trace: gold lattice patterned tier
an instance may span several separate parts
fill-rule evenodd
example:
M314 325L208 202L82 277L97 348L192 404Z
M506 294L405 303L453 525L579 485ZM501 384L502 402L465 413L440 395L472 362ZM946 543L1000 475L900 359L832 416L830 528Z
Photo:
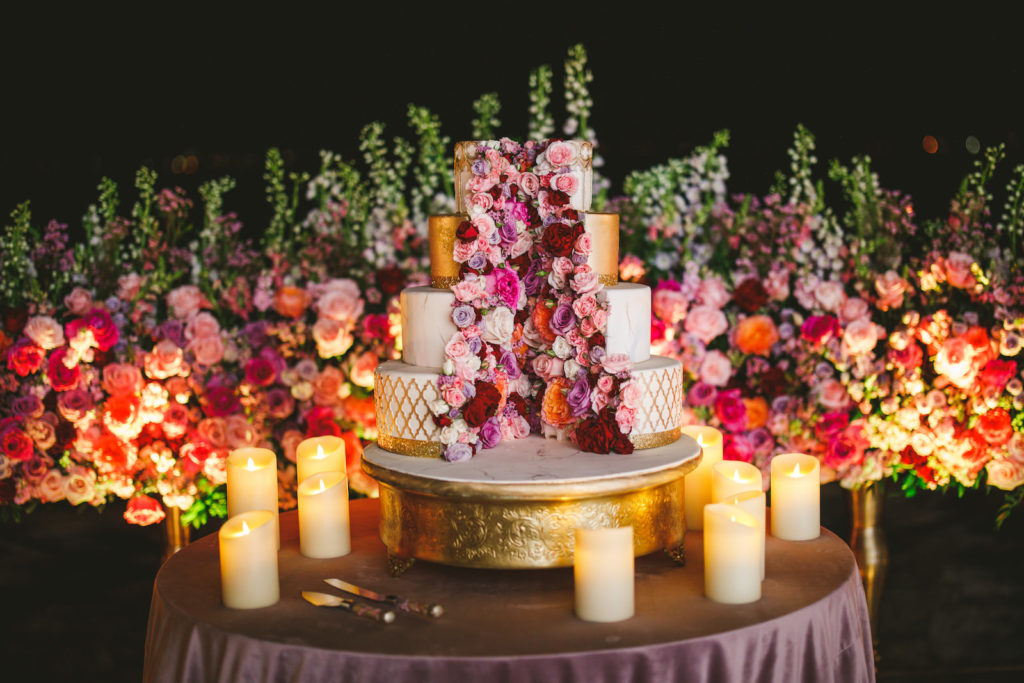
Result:
M432 286L440 288L449 288L459 281L460 264L454 260L454 248L456 237L456 232L460 224L469 218L464 214L431 215L428 220L428 235L431 266L431 274Z
M375 377L374 397L379 438L386 442L390 439L402 441L431 441L437 430L429 409L429 403L439 398L436 383L436 375L416 376L403 376L399 374L380 371L393 363L378 367Z

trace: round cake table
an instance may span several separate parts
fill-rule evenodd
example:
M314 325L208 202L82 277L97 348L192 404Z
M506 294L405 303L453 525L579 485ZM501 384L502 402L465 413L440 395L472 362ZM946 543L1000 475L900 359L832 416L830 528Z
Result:
M873 659L867 609L854 557L844 542L826 530L814 541L788 543L768 536L763 597L757 603L735 606L716 604L703 596L702 534L687 533L688 564L681 568L659 552L636 560L636 615L630 620L608 624L582 622L574 614L572 569L516 570L467 569L420 562L400 577L389 576L385 547L378 538L379 502L366 499L351 502L352 553L339 559L317 560L299 555L296 512L281 514L280 603L256 610L232 610L221 605L217 535L205 536L167 560L156 577L149 620L143 677L147 681L685 681L874 681ZM445 606L445 614L438 620L400 613L394 624L381 624L340 610L314 607L299 597L302 589L341 594L323 582L334 576L363 587Z

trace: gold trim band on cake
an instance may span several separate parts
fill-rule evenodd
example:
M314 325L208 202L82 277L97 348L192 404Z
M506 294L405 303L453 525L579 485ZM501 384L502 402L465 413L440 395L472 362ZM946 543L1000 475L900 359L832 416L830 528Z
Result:
M599 280L601 284L607 287L612 286L619 284L619 279L617 275L613 275L599 274Z
M444 276L442 277L431 277L431 287L438 289L449 289L457 284L461 280L457 277L452 277Z
M415 457L438 458L442 456L444 446L439 442L429 441L396 437L385 434L378 434L377 444L382 448L396 454Z
M429 251L431 264L430 269L432 281L436 279L449 279L453 284L459 282L460 264L454 260L454 248L457 229L462 222L468 220L468 215L464 214L429 215L428 224Z
M682 433L680 426L670 430L651 434L634 434L630 436L630 440L636 450L641 450L661 447L673 443L679 439Z

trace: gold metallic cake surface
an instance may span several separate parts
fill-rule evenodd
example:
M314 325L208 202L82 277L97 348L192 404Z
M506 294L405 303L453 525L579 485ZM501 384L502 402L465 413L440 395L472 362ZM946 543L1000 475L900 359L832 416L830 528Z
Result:
M585 216L585 228L587 233L591 235L592 250L588 260L589 264L599 276L602 283L606 286L618 284L619 242L619 214L613 213L587 212Z
M459 225L469 217L465 214L430 215L428 222L432 286L440 288L447 288L457 283L459 278L460 264L454 260L454 247L456 236L456 231Z

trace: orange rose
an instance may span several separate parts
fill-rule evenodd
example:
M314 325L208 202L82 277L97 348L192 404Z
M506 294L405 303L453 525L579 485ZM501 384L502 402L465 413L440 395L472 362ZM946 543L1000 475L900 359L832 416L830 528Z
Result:
M556 334L551 329L549 324L554 312L554 306L548 307L544 301L540 301L534 309L532 316L532 320L535 328L544 342L549 343L553 343L556 338Z
M978 326L970 327L963 336L974 352L972 360L976 367L982 367L991 360L995 359L996 355L992 342L985 328Z
M767 356L771 348L779 339L779 334L771 318L765 315L755 315L742 320L736 328L735 339L735 344L743 353Z
M760 397L750 399L744 398L743 402L746 408L747 418L747 423L746 428L750 430L756 429L765 425L767 421L769 413L769 407L765 399Z
M315 405L322 405L331 406L340 403L340 394L345 382L344 374L337 368L332 366L327 366L316 378L313 383L314 394L313 398Z
M376 416L374 402L372 396L361 398L354 395L349 395L342 402L346 418L352 421L363 425L368 428L376 428Z
M555 378L547 385L542 402L542 417L545 422L556 427L564 426L571 423L573 419L567 400L567 394L570 383L566 378Z
M305 312L310 302L310 295L303 289L292 286L283 286L275 292L274 301L274 308L280 315L290 318L298 318Z

